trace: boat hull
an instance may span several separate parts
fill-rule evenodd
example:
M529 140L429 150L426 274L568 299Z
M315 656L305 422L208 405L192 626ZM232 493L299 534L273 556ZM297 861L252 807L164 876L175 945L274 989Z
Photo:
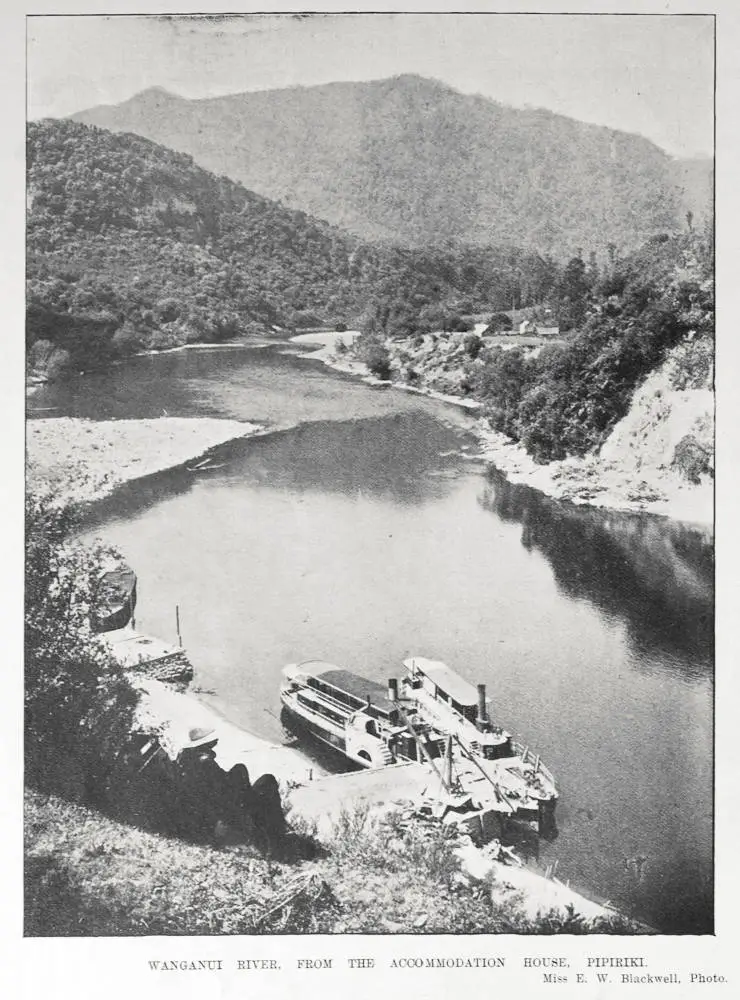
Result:
M281 719L285 719L288 729L294 729L309 736L340 754L346 757L346 740L337 734L329 732L317 722L308 718L294 709L283 701Z
M298 701L296 692L281 690L281 702L283 711L293 724L320 742L344 755L352 763L364 768L375 768L397 763L416 762L417 758L410 756L402 751L401 745L394 741L392 750L388 741L377 735L372 736L366 731L353 728L349 717L344 725L328 721L318 712L312 710Z
M90 619L91 627L94 632L106 632L124 628L133 618L137 597L137 581L135 573L127 566L104 573L96 587Z

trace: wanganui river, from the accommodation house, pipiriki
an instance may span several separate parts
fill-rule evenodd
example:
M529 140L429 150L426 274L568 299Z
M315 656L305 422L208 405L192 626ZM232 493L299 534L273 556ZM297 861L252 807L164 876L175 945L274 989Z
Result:
M276 345L257 350L190 351L136 358L107 372L71 378L43 388L29 401L29 416L141 417L218 416L264 423L272 433L221 448L220 468L200 477L181 470L124 487L99 504L85 532L117 545L139 575L138 628L167 639L175 637L175 605L180 607L183 640L196 669L195 682L226 717L266 737L280 740L278 685L282 665L317 656L381 681L403 673L402 660L414 653L444 660L471 682L486 682L496 720L539 752L559 780L558 837L527 846L542 866L558 860L558 876L666 932L706 932L712 930L712 800L713 570L711 537L700 529L647 515L628 515L558 503L476 463L469 416L454 407L391 389L379 392Z

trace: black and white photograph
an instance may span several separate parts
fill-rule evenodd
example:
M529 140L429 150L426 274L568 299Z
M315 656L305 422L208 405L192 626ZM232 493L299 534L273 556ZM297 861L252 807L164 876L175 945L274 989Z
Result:
M651 938L715 935L715 54L717 19L710 13L29 13L26 18L25 483L23 751L23 938L248 938L242 957L280 971L259 940L305 938L283 967L329 955L307 937L403 937L406 957L431 936L439 954L503 956L439 959L486 970L490 990L506 960L502 936L528 936L530 956L561 956L560 936L600 936L588 955L641 956ZM692 997L694 980L667 962L531 959L521 985L671 983ZM152 975L182 962L207 975L220 954L159 943Z

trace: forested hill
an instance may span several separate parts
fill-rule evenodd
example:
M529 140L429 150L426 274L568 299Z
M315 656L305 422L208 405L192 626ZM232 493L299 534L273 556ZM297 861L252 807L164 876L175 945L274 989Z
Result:
M215 340L281 327L352 319L382 288L425 302L446 298L454 287L456 269L408 251L371 246L301 212L290 210L196 166L191 158L134 135L113 133L71 121L46 120L29 125L27 147L28 177L28 341L54 345L89 362L144 347L161 348L190 341Z
M576 121L541 109L515 109L478 96L464 95L437 81L406 75L390 79L256 92L190 101L154 87L119 105L96 107L73 116L78 120L117 131L131 131L192 155L201 166L240 181L251 189L325 219L370 240L385 239L401 245L426 246L452 239L464 243L520 246L566 260L579 249L602 251L611 243L621 250L634 248L656 233L682 230L687 209L701 222L711 201L711 161L676 161L643 137Z

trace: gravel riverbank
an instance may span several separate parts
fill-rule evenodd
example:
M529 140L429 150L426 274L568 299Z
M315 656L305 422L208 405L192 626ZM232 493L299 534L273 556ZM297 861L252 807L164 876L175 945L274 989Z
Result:
M29 421L27 425L27 469L29 487L51 485L60 500L78 503L100 499L124 483L170 469L198 459L214 448L231 440L253 435L263 430L259 424L208 418L168 418L104 421L61 417Z

